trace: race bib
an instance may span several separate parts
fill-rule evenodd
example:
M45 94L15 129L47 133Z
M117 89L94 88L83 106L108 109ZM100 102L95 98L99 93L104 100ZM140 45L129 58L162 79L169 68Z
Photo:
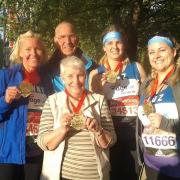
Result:
M38 133L39 126L40 120L41 112L28 112L28 119L26 133L27 136L37 135Z
M139 89L139 81L135 79L129 79L123 78L125 79L120 79L114 84L110 83L106 83L104 86L104 90L105 96L108 100L113 99L121 98L124 97L134 95L138 95Z
M168 135L162 134L157 135L151 134L144 134L143 132L142 137L142 139L145 146L146 147L148 147L158 149L162 149L166 150L171 149L177 149L177 142L176 135L172 133L170 135L166 134Z
M110 110L112 116L137 116L137 113L139 101L139 97L137 96L130 96L121 98L115 99L114 99L107 101L109 102L109 106Z
M46 99L47 99L47 96L41 93L37 93L35 92L31 94L29 98L29 100L28 109L35 110L42 110L42 108Z

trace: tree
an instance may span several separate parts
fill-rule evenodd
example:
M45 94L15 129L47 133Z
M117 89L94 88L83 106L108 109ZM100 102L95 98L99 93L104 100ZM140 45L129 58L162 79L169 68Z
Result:
M129 54L135 59L137 56L137 49L140 53L140 57L144 59L144 50L148 39L154 34L165 31L174 35L176 39L180 39L180 34L177 30L179 27L180 17L178 14L180 8L178 0L100 0L50 0L52 1L44 0L35 1L37 0L3 0L3 7L7 10L5 23L9 25L7 28L8 37L15 39L19 33L32 29L41 33L47 42L50 49L52 49L53 45L52 38L53 40L55 26L62 20L72 20L77 28L77 32L80 38L80 46L91 56L98 60L102 53L101 33L105 27L112 23L116 23L125 28L129 38ZM15 18L12 20L9 13L12 13Z

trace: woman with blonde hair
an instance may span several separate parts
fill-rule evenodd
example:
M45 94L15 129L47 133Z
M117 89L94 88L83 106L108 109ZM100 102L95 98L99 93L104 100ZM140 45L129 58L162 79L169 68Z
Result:
M1 146L0 151L0 179L9 180L39 180L41 170L43 155L43 151L37 146L36 142L42 106L48 95L52 93L52 86L48 77L44 76L44 72L42 66L47 60L47 53L44 44L39 35L31 31L29 31L20 35L17 40L11 54L10 59L17 64L12 67L0 70L0 141Z
M143 151L146 175L148 180L171 180L180 179L180 155L179 157L180 149L180 82L180 59L176 58L177 52L175 46L173 42L170 38L162 36L153 36L148 42L148 53L149 59L152 69L152 74L143 85L142 93L140 100L140 105L138 109L138 116L141 122L144 127L144 129L141 135L142 141L144 146Z

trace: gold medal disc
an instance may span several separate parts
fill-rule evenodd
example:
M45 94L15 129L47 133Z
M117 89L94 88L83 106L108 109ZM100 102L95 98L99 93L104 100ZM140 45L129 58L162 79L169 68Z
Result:
M80 131L78 130L84 129L85 125L84 124L84 119L83 114L74 114L73 118L71 122L72 129L73 127L74 129Z
M33 87L31 83L26 82L22 82L19 87L20 92L21 90L21 94L23 97L27 97L31 94L32 90Z
M143 106L143 109L145 114L148 115L151 113L154 113L155 111L155 109L152 103L149 101L150 102L146 102Z
M118 74L118 72L111 71L107 71L109 72L106 72L107 82L112 83L116 83L117 78Z

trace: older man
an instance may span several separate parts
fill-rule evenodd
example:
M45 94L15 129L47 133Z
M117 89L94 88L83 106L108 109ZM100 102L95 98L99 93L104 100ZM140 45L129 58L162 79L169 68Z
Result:
M70 22L64 21L57 25L57 26L55 30L54 43L55 41L56 49L49 62L47 66L48 72L48 73L51 77L54 87L54 89L58 92L64 90L64 85L62 80L60 76L59 78L60 71L59 73L59 65L61 61L62 58L73 55L76 56L84 61L86 69L87 74L86 83L86 87L88 90L88 79L90 71L96 68L97 65L94 63L92 59L90 59L87 55L86 56L78 46L77 48L79 40L75 32L75 30L74 26Z

